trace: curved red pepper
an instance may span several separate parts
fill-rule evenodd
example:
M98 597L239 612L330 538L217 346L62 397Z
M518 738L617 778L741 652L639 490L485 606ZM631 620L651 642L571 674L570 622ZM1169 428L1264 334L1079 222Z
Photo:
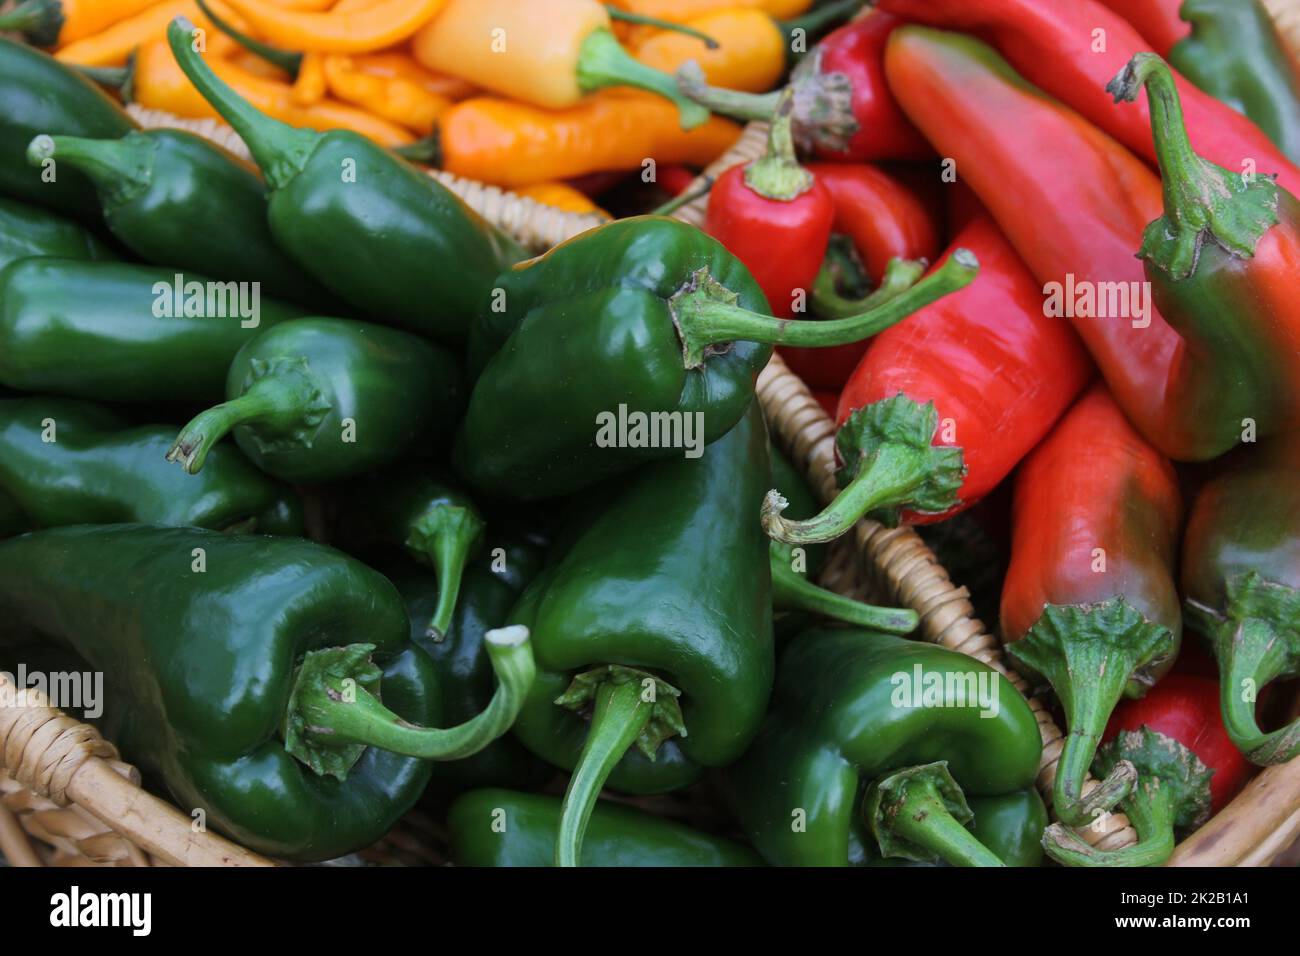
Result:
M989 47L972 38L913 26L895 30L887 53L886 70L902 106L956 165L957 176L975 191L1040 282L1057 292L1057 304L1070 307L1073 322L1122 408L1147 440L1178 461L1216 457L1240 440L1242 424L1239 403L1257 397L1241 381L1274 374L1277 355L1257 349L1260 326L1233 340L1241 325L1226 321L1220 330L1184 320L1176 331L1150 302L1146 271L1134 254L1149 223L1164 212L1160 181L1143 162L1078 115L1026 83ZM1123 293L1130 303L1128 310L1108 308L1105 318L1088 315L1085 307L1102 299L1117 303L1114 293ZM1260 433L1286 426L1258 415Z
M1004 644L1019 670L1048 679L1061 702L1069 730L1058 768L1054 797L1057 816L1072 827L1089 824L1094 811L1112 806L1133 782L1130 764L1127 784L1118 772L1085 799L1081 787L1110 713L1122 696L1139 697L1170 668L1178 651L1182 623L1174 570L1182 510L1178 481L1170 463L1137 434L1100 383L1088 391L1022 464L1014 488L1012 555L1002 593L1001 622Z
M1149 45L1127 21L1094 0L879 0L878 8L905 18L945 29L975 31L988 38L1028 80L1076 110L1147 161L1155 162L1147 110L1118 107L1106 94L1105 87L1136 53L1146 50ZM1254 123L1240 113L1179 77L1177 81L1194 147L1203 156L1234 171L1249 170L1278 175L1279 182L1292 192L1300 191L1300 171ZM896 96L900 88L891 81Z
M875 167L865 164L813 163L806 167L829 192L834 204L834 232L845 234L850 238L874 284L879 284L890 261L895 258L934 260L939 250L939 229L931 209L916 193L894 177ZM866 341L822 349L780 349L785 362L812 388L840 389L848 379L867 347Z
M1157 53L1167 57L1169 51L1175 44L1189 35L1191 31L1191 24L1181 19L1179 12L1184 0L1101 0L1105 5L1128 22Z
M963 448L966 470L958 506L937 515L908 514L908 521L927 522L944 519L984 498L1037 445L1092 377L1092 362L1071 328L1063 319L1044 317L1042 291L1007 241L986 215L973 220L957 237L954 244L971 249L982 264L980 274L970 286L928 306L903 323L877 335L842 392L836 418L841 425L854 410L902 392L918 403L933 401L941 422L934 442Z

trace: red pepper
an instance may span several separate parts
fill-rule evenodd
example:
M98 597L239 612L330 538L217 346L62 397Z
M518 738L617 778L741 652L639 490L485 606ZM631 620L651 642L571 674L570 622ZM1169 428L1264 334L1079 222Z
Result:
M1029 81L1058 98L1149 162L1156 161L1146 110L1121 110L1105 93L1106 85L1136 53L1145 51L1149 45L1128 22L1094 0L879 0L879 8L902 17L950 30L975 31L988 38ZM1254 123L1240 113L1179 77L1177 82L1194 148L1203 156L1232 170L1277 174L1281 184L1294 192L1300 189L1300 171ZM900 87L891 80L891 86L898 96Z
M1012 554L1002 593L1001 626L1007 651L1018 669L1034 679L1043 678L1054 688L1069 725L1053 788L1056 816L1071 827L1090 824L1093 812L1111 807L1132 785L1132 768L1122 765L1086 798L1081 789L1109 715L1122 696L1139 697L1174 664L1181 636L1181 610L1175 580L1175 561L1182 510L1178 482L1171 464L1137 434L1101 384L1091 388L1022 464L1014 488Z
M1191 24L1180 17L1179 12L1184 0L1101 0L1113 12L1127 20L1146 42L1149 48L1166 57L1173 46L1191 33Z
M1121 406L1146 439L1178 461L1214 458L1241 440L1242 419L1253 412L1262 434L1288 425L1259 413L1259 396L1242 382L1276 381L1277 356L1258 349L1259 328L1242 330L1236 323L1181 322L1176 332L1150 301L1147 276L1134 253L1148 224L1163 213L1160 181L1144 163L1077 114L1027 84L988 46L969 37L912 26L894 31L886 58L887 73L901 104L955 166L959 179L973 188L1037 278L1053 296L1052 308L1066 311Z
M981 263L980 276L969 287L932 304L903 323L877 335L843 391L836 418L842 424L853 411L902 392L916 402L933 401L941 421L935 443L962 448L966 470L958 505L937 515L907 515L909 521L928 522L944 519L984 498L1038 444L1092 378L1092 363L1067 322L1043 316L1041 288L988 216L980 216L960 233L955 243L973 251Z
M656 181L660 188L669 195L674 197L683 193L694 181L697 174L687 167L674 164L659 165L656 172Z
M703 228L746 265L765 294L774 316L792 318L805 310L829 242L835 211L831 196L824 185L795 159L791 128L792 97L786 95L773 119L767 156L743 166L735 166L723 173L712 188Z
M877 286L883 281L887 267L893 259L934 259L940 249L938 225L932 212L925 202L900 181L875 167L864 164L810 163L808 169L829 192L834 204L834 231L850 238L871 279ZM786 363L812 388L841 389L868 346L864 342L823 349L781 349Z
M825 36L791 73L790 87L795 93L795 135L801 151L832 161L907 160L932 158L935 152L896 104L884 78L883 55L890 34L902 21L874 10L867 15ZM678 73L679 84L685 94L713 111L740 119L759 120L767 118L774 110L776 94L742 93L706 85L702 72L690 65Z

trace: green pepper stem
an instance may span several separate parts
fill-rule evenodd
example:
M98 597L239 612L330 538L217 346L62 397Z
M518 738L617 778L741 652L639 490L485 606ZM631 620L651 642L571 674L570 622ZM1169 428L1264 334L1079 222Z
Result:
M411 162L437 167L440 163L441 145L439 134L435 131L429 135L413 142L392 147L390 151Z
M24 33L34 45L48 47L56 45L65 20L60 0L27 0L0 15L0 31L11 31Z
M1061 823L1054 823L1044 831L1042 843L1046 853L1060 864L1075 867L1135 867L1158 866L1167 861L1175 849L1173 794L1160 788L1147 788L1140 784L1121 806L1138 834L1139 842L1118 850L1100 850L1087 844L1081 837Z
M824 4L799 17L786 20L776 20L777 28L789 39L796 30L802 30L807 37L815 37L825 30L848 19L864 4L865 0L836 0Z
M322 135L313 130L296 128L261 113L217 76L193 47L194 25L185 17L177 17L168 26L168 41L179 66L202 95L240 135L272 189L283 188L301 169Z
M609 775L650 722L654 709L653 702L645 701L641 683L634 681L616 682L606 681L597 687L593 713L587 737L564 797L557 837L555 862L558 867L577 867L579 863L585 830L600 793Z
M256 424L271 432L289 434L318 426L327 406L314 380L304 367L285 365L275 367L252 383L236 398L201 412L182 429L166 456L167 461L180 463L188 474L198 474L213 446L238 426Z
M442 641L451 626L465 567L470 555L481 541L485 526L483 521L471 508L442 504L418 519L406 545L431 563L438 581L438 595L435 609L426 633L435 641Z
M736 305L736 296L716 282L703 269L694 274L690 282L671 298L670 307L683 347L684 359L687 369L701 367L708 352L738 340L774 345L804 347L826 347L860 341L896 324L921 308L968 285L978 275L978 261L969 250L958 248L938 269L903 293L877 307L854 316L830 320L785 320L751 311Z
M815 585L791 567L787 550L773 542L770 548L774 606L781 610L797 610L817 614L839 621L889 633L904 635L913 632L919 624L919 614L909 609L880 607L866 604Z
M628 53L609 29L601 28L590 33L580 48L577 69L578 85L584 93L611 86L633 86L658 94L678 106L681 128L690 130L703 124L709 120L709 110L682 95L674 78L670 75L641 63Z
M796 156L792 128L793 92L788 88L779 95L776 108L770 119L767 149L764 156L746 165L743 174L744 182L757 195L773 201L788 202L812 189L815 181L812 173L800 165Z
M316 659L309 655L299 669L291 699L294 719L300 719L304 741L333 749L348 745L370 746L422 759L442 761L459 760L477 753L510 730L534 682L536 667L527 628L518 625L486 632L483 642L498 683L491 701L479 714L454 728L428 728L411 725L383 705L376 696L357 683L351 684L325 666L313 666Z
M619 21L639 25L650 26L660 30L677 33L700 40L710 50L718 49L720 45L717 40L700 30L681 24L642 14L638 14L607 4L605 6L611 20Z
M76 137L40 135L32 140L26 152L28 164L38 167L52 158L82 172L93 182L105 206L115 206L127 203L147 189L151 177L154 146L145 135L129 134L121 138L99 140Z
M714 184L714 178L705 174L700 185L694 189L686 189L676 196L647 213L647 215L669 217L679 209L709 194Z
M1228 735L1241 752L1254 763L1264 766L1285 762L1300 753L1300 719L1269 734L1261 730L1256 719L1255 695L1246 693L1248 686L1257 692L1286 670L1288 649L1269 622L1256 618L1246 618L1239 621L1228 621L1215 633L1215 649L1220 667L1221 710Z
M823 318L834 319L849 317L883 305L914 286L924 274L927 264L922 260L907 260L896 257L889 261L879 286L868 295L860 299L850 299L840 295L836 289L833 269L827 266L820 272L812 290L811 299L814 311Z
M198 7L217 29L228 36L244 49L288 73L290 77L296 79L300 71L303 58L302 53L285 50L260 41L239 30L217 14L205 0L197 0Z
M1003 861L979 841L965 825L973 816L961 790L948 771L945 761L896 771L872 784L863 800L863 814L884 856L921 860L938 858L954 866L973 867L1003 867Z
M105 88L123 91L123 100L130 103L130 98L126 93L134 71L132 65L121 67L95 67L74 65L73 69L78 73Z
M760 94L737 91L709 85L702 70L696 62L690 61L676 71L675 78L677 89L681 94L710 111L738 119L753 121L765 121L771 118L776 110L783 90Z

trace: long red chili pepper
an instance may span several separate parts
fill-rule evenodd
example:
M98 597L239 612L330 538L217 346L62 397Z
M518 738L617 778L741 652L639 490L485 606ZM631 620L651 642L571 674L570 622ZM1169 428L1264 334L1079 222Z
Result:
M1128 22L1094 0L879 0L879 8L904 18L947 29L974 31L989 39L1029 81L1069 105L1149 162L1156 160L1149 133L1149 120L1145 110L1122 111L1105 94L1105 85L1135 54L1148 50L1148 44ZM1193 144L1200 154L1230 169L1278 175L1280 184L1293 191L1300 190L1300 172L1254 123L1233 109L1179 77L1177 81Z
M720 176L711 191L703 230L717 239L749 269L767 297L773 315L789 319L805 310L830 238L835 211L831 195L812 173L800 166L795 156L791 130L792 96L784 95L772 122L767 156L741 166L733 166Z
M875 10L868 15L825 36L791 74L790 88L795 92L795 136L801 151L834 161L909 160L932 158L935 151L896 105L884 78L883 55L890 34L902 21ZM775 106L775 95L743 93L707 86L700 71L685 68L678 73L679 86L686 95L718 113L742 119L761 120L770 116Z
M1059 819L1072 827L1092 823L1092 813L1112 807L1132 783L1132 768L1119 761L1096 791L1084 796L1083 783L1111 711L1123 696L1139 697L1172 666L1181 638L1181 616L1174 571L1181 515L1180 491L1172 465L1136 433L1101 384L1090 389L1021 465L1014 488L1011 559L1001 598L1001 626L1008 653L1020 671L1050 683L1062 704L1068 728L1054 786L1054 806Z
M1143 265L1133 255L1148 224L1163 213L1160 181L1144 163L1073 111L1028 85L992 48L970 37L912 26L895 30L887 52L886 71L903 107L954 165L959 178L974 190L1051 297L1050 306L1070 317L1119 403L1144 437L1168 456L1182 461L1214 458L1242 439L1243 418L1255 417L1260 433L1283 426L1268 415L1259 396L1241 382L1275 381L1276 358L1258 352L1259 329L1246 329L1240 342L1232 337L1241 330L1230 320L1219 330L1191 320L1174 329L1151 304Z
M1096 768L1101 773L1116 759L1130 759L1140 776L1134 792L1120 804L1140 834L1138 844L1116 851L1097 851L1058 824L1048 829L1043 840L1050 856L1070 866L1134 866L1163 864L1173 852L1176 833L1191 830L1224 806L1246 781L1250 767L1227 734L1218 707L1219 687L1214 680L1171 672L1142 699L1121 702L1108 724Z
M883 282L890 263L896 259L933 261L939 250L939 226L931 209L916 193L894 177L874 166L862 163L812 163L807 168L829 192L835 205L833 231L849 237L873 283L878 286ZM841 389L868 346L866 342L824 349L781 349L786 363L812 388Z
M988 216L979 216L960 233L955 243L973 251L981 263L981 274L969 287L921 310L892 331L875 336L842 393L835 418L842 427L857 410L892 401L899 394L916 403L932 403L940 422L933 443L961 452L966 470L958 492L960 500L941 510L926 514L906 512L907 521L919 523L941 520L977 502L1006 477L1018 462L1042 439L1091 378L1093 365L1067 322L1043 315L1041 289ZM833 537L849 528L863 515L861 509L850 505L882 478L868 469L815 520ZM799 532L799 522L783 522L783 534ZM891 473L887 481L897 484L899 476Z
M1153 50L1163 56L1167 56L1171 47L1191 33L1191 24L1180 17L1179 12L1184 0L1101 0L1110 10L1129 22Z

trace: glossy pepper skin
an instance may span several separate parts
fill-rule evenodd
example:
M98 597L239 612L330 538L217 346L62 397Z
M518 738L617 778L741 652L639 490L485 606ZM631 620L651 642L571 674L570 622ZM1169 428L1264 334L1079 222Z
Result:
M1260 729L1255 718L1255 700L1270 681L1300 674L1300 494L1295 479L1300 450L1294 436L1283 436L1258 445L1244 445L1199 492L1191 510L1184 543L1181 576L1189 627L1210 639L1219 665L1222 718L1235 745L1252 761L1262 764L1283 763L1300 751L1300 720L1267 734Z
M408 642L405 613L397 593L385 579L352 559L310 542L137 525L79 527L38 532L0 544L0 603L8 622L5 656L22 661L24 643L45 643L69 649L105 676L104 729L126 758L161 780L181 808L204 808L207 823L251 849L275 857L304 861L334 858L374 843L415 801L431 776L429 762L368 747L343 781L316 774L288 754L279 735L296 663L308 651L365 639L382 668L383 701L408 721L429 725L439 717L436 679L427 656ZM193 573L194 548L205 550L206 571Z
M768 546L754 518L754 508L769 477L766 430L755 402L739 424L696 459L674 458L642 467L604 492L611 497L568 530L542 574L531 584L512 613L512 622L531 628L540 670L534 689L515 726L515 735L533 752L563 769L577 768L565 802L565 820L556 846L559 865L577 865L585 820L603 783L629 793L659 793L681 788L697 779L705 767L723 766L740 757L763 717L773 676L772 609ZM596 711L590 723L577 714L594 694Z
M1252 119L1293 162L1300 162L1300 76L1286 54L1268 10L1257 0L1184 0L1181 13L1192 25L1192 33L1168 51L1160 51L1175 69L1201 89Z
M1148 134L1149 118L1145 110L1119 108L1105 94L1105 85L1136 53L1150 49L1145 40L1123 19L1095 0L985 0L977 5L958 0L881 0L880 10L946 30L973 31L988 39L1029 82L1055 97L1148 162L1157 159ZM1179 77L1176 82L1186 110L1188 128L1196 150L1211 160L1233 170L1256 169L1263 174L1276 174L1287 190L1300 190L1300 170L1248 118ZM1104 30L1104 49L1095 41L1095 30ZM891 76L889 83L901 99L899 84ZM903 110L916 121L906 105Z
M727 790L742 826L764 858L773 865L849 866L858 818L870 809L872 791L862 800L862 787L880 783L887 794L897 782L903 795L920 798L927 775L942 777L941 761L961 794L973 797L1003 796L1031 787L1041 750L1036 724L1026 702L1005 678L971 658L928 644L849 627L810 630L792 641L780 660L772 708L757 738L741 760L724 773ZM885 800L884 824L876 823L883 855L922 860L940 857L959 865L1000 865L1000 860L960 825L962 815L949 799L947 813L929 804L932 834L898 829L887 822L893 815ZM935 680L940 682L927 701L922 689ZM970 697L958 698L957 686L968 686ZM908 772L924 768L924 773L906 780ZM974 691L982 681L982 705Z
M43 180L43 170L33 169L23 161L30 139L43 133L95 137L121 137L137 127L133 120L96 85L45 54L22 43L0 37L0 194L44 206L85 221L92 220L97 206L91 182L70 169L50 182Z
M505 790L474 790L461 796L448 812L453 862L458 866L483 867L552 867L554 847L561 814L560 798ZM763 861L753 850L724 838L710 835L636 809L605 803L593 810L581 864L590 867L678 867L763 866Z
M1069 316L1121 407L1147 440L1176 461L1213 459L1240 441L1243 417L1257 418L1261 432L1278 424L1267 420L1259 405L1273 390L1257 383L1276 380L1253 332L1234 342L1232 323L1218 322L1201 313L1167 314L1146 294L1148 278L1135 254L1145 228L1161 214L1161 184L1147 165L1077 114L1027 84L992 48L968 37L908 25L894 32L887 54L886 71L902 105L946 157L955 159L962 180L974 190L1048 294L1051 314Z
M206 277L185 274L178 293L175 271L151 266L47 258L16 261L0 271L0 383L25 391L46 392L109 402L205 402L221 396L229 365L241 347L267 328L301 314L301 310L278 302L209 292L216 289Z
M167 426L133 426L105 407L70 399L34 397L0 399L0 495L14 502L24 517L23 529L75 525L137 522L296 536L303 534L301 503L292 491L258 471L234 448L220 448L199 480L191 479L166 464L164 457L175 431Z
M384 0L331 10L294 10L256 0L227 0L229 6L245 17L269 42L292 49L306 48L337 53L363 52L392 46L410 37L446 6L448 0Z
M207 453L229 432L250 460L266 473L295 484L318 484L352 478L392 463L412 451L440 448L450 436L463 404L463 384L457 356L416 336L386 327L341 319L305 318L275 326L247 344L233 357L226 380L226 401L199 414L179 433L168 457L193 475L202 469Z
M1180 17L1180 9L1186 0L1100 0L1103 4L1131 24L1153 50L1166 57L1172 47L1187 36L1191 29L1189 24Z
M498 278L501 308L485 307L474 322L469 354L470 372L478 375L452 457L459 474L476 490L518 499L540 498L574 491L648 460L679 454L689 425L706 445L730 429L750 405L755 378L771 354L767 343L818 346L854 341L906 318L913 310L971 281L979 266L970 256L954 255L935 274L876 308L836 321L775 320L767 312L763 294L744 266L715 240L678 220L637 216L594 228ZM684 413L676 447L600 447L650 443L650 436L616 443L620 405L630 413Z
M981 261L981 273L972 285L923 309L906 322L876 336L841 393L836 418L842 426L854 410L902 393L917 402L933 402L942 423L935 440L961 449L966 472L958 493L959 505L938 514L907 514L907 520L925 523L944 519L981 500L1042 440L1091 379L1093 364L1066 320L1044 316L1042 290L993 222L983 215L961 231L953 243L971 249Z
M92 260L112 260L116 258L110 248L92 233L76 223L46 210L10 199L0 198L0 269L19 259L31 257L47 257Z
M1120 767L1092 793L1083 794L1084 779L1109 716L1121 697L1139 698L1174 664L1183 628L1174 573L1183 507L1172 465L1137 434L1102 386L1097 384L1082 397L1019 468L1014 489L1011 560L1002 590L1001 634L1014 665L1027 676L1051 683L1065 713L1068 733L1057 771L1053 800L1056 816L1073 827L1089 824L1098 809L1108 809L1132 784L1131 768Z
M436 181L364 137L343 130L324 133L296 129L259 113L229 88L191 48L192 27L180 20L172 22L167 33L175 57L192 82L243 138L264 175L270 191L268 214L271 232L279 246L328 289L375 320L415 331L449 345L464 344L470 318L488 300L497 272L523 255L511 239L485 222Z
M179 272L194 270L217 279L261 283L266 295L324 309L331 298L276 246L268 228L265 189L255 171L230 153L200 137L184 131L160 129L129 133L117 140L95 140L57 135L36 137L28 149L28 159L35 167L51 158L62 170L75 170L95 183L105 223L121 242L146 261L175 268Z
M809 172L829 191L834 207L833 233L849 237L876 290L884 284L890 267L894 259L934 261L941 250L938 221L920 197L903 182L875 166L864 163L819 162L807 165ZM812 388L838 391L845 385L869 344L860 342L818 350L782 349L783 360ZM813 309L825 304L818 301L818 286L814 282Z

